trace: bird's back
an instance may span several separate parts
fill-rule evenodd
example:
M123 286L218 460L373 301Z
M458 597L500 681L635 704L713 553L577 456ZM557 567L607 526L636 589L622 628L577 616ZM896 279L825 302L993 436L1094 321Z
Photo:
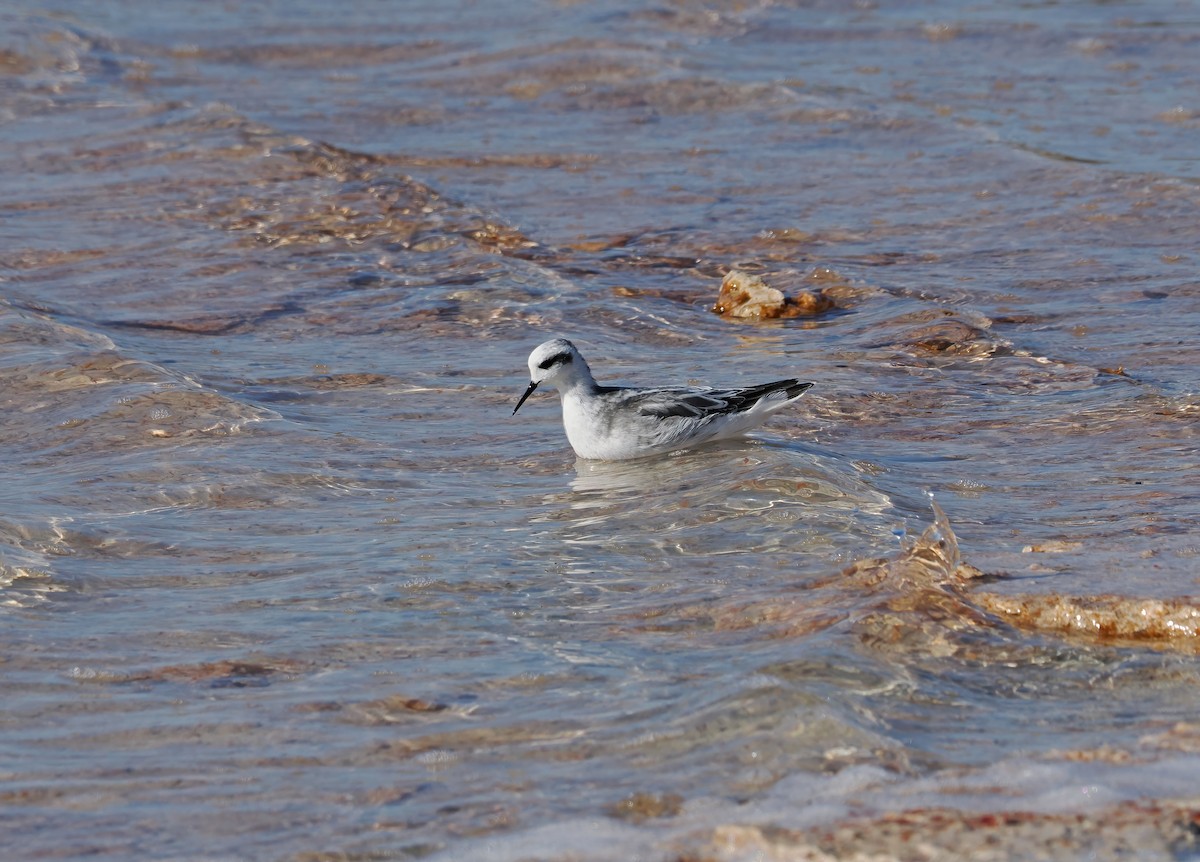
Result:
M598 387L586 393L582 391L565 394L563 400L564 425L570 442L579 457L607 460L619 460L667 452L742 434L759 426L771 415L800 397L813 384L790 379L742 389L711 390L666 388L646 389L615 387Z

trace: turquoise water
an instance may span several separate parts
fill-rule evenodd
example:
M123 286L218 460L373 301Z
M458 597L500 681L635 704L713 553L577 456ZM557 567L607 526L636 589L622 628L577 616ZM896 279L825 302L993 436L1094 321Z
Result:
M900 798L965 807L1057 809L1184 794L1191 757L1149 741L1195 716L1197 667L1192 642L1136 646L966 623L881 637L880 594L838 574L855 562L899 554L933 519L927 491L945 508L963 553L996 592L1174 598L1197 592L1197 364L1197 17L1191 5L1167 3L870 6L765 4L202 4L101 2L0 8L0 358L4 408L0 424L1 818L12 858L212 859L471 858L670 858L709 827L749 817L798 826ZM574 339L602 382L734 385L797 375L818 385L753 439L628 465L574 461L552 395L538 394L513 418L530 349L555 334ZM787 291L838 283L838 310L817 317L752 325L724 320L709 310L729 268L752 270ZM644 822L612 813L634 793L678 800L678 811ZM1130 751L1098 766L1062 752Z

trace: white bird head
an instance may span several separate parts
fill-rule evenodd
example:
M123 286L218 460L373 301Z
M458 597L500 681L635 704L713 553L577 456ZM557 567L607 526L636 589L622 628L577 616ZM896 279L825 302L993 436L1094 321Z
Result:
M533 350L528 361L531 383L514 408L513 415L542 382L562 390L580 381L591 381L590 369L573 344L568 340L559 338L545 342Z

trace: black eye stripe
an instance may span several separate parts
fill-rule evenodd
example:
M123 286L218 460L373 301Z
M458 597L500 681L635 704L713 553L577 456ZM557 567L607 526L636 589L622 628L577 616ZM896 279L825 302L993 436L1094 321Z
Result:
M540 363L539 362L538 368L545 370L557 364L571 362L571 353L564 351L548 358Z

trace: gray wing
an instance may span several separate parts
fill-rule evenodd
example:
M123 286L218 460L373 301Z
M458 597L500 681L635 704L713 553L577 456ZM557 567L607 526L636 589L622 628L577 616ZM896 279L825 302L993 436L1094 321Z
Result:
M716 390L663 389L640 392L632 390L626 401L627 405L636 409L640 414L664 419L674 417L704 421L720 416L744 412L765 398L776 393L785 393L785 401L797 397L814 384L794 379L788 379L747 388Z

